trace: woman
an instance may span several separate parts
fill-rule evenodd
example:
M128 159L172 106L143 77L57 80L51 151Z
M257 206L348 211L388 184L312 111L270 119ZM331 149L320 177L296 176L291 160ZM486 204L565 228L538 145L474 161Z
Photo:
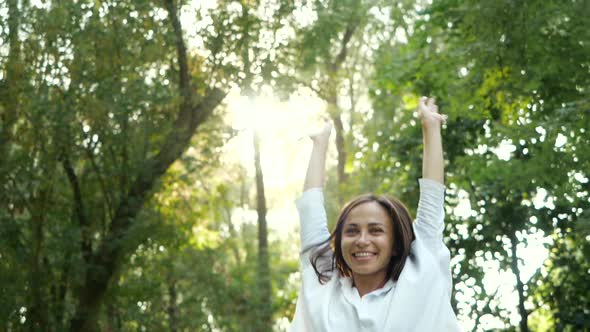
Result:
M419 102L418 112L423 128L423 177L420 181L420 197L416 220L412 222L409 213L403 204L394 199L369 194L358 197L344 207L332 235L328 232L322 192L326 154L331 127L328 123L322 132L311 136L313 145L302 196L296 202L301 222L301 244L304 249L301 258L302 285L290 331L296 332L305 331L313 332L330 331L338 332L355 331L459 331L457 320L450 303L452 286L449 252L443 242L442 233L444 226L444 185L441 128L444 117L438 113L438 107L432 98L422 97Z

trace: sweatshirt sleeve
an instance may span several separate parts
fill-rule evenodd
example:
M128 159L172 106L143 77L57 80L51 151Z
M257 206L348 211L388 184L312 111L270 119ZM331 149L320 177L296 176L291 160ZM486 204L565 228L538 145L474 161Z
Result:
M416 219L414 227L421 237L425 240L431 241L436 240L442 240L442 234L444 227L444 212L445 186L435 181L427 179L420 179L420 200L418 203L418 210L416 214Z
M444 223L444 206L445 186L438 182L427 179L419 179L420 189L420 196L416 218L414 224L414 229L417 235L431 251L437 251L441 249L440 247L444 245L442 241L443 237Z
M305 191L295 202L299 214L300 222L300 237L302 251L312 246L320 243L328 239L330 235L327 226L327 218L324 206L324 196L321 188L312 188Z
M416 237L416 241L419 241L435 260L438 267L437 269L445 279L448 286L448 295L452 294L452 277L450 267L450 253L443 241L444 219L444 204L445 186L435 181L426 179L420 179L420 198L418 206L416 219L413 225Z

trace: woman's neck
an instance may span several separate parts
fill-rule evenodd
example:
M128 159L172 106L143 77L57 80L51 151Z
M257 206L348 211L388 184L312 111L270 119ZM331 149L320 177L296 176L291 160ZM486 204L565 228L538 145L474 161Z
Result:
M376 276L372 275L368 276L358 275L353 274L353 286L356 287L358 292L361 297L377 289L382 288L385 284L387 280L386 280L385 276Z

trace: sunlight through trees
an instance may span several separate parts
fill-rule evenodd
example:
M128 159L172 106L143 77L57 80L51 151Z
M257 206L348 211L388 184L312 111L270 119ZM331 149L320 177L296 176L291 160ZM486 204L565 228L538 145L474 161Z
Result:
M165 0L87 1L8 1L0 2L0 331L285 331L294 312L300 282L297 218L293 202L301 190L310 145L306 135L327 118L334 123L333 154L329 155L326 206L332 224L342 202L362 192L388 193L401 198L415 212L421 168L421 134L414 110L421 95L434 95L448 120L443 131L447 188L445 240L452 254L453 307L465 331L581 331L590 329L590 180L590 31L587 27L588 1L441 0L425 1L302 0L206 1Z

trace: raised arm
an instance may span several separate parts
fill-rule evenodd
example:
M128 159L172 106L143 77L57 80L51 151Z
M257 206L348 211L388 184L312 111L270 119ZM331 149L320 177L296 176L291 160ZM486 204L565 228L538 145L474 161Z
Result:
M325 126L320 132L310 135L313 142L313 146L304 183L304 191L305 191L311 188L323 188L325 176L325 170L326 156L329 142L329 138L332 128L332 123L326 122Z
M332 127L331 123L326 123L323 129L317 133L310 135L313 145L304 185L304 191L302 195L296 202L296 204L300 218L300 225L301 245L304 252L313 246L323 242L329 238L330 234L327 227L327 218L324 206L323 189L324 184L326 156L330 134ZM302 266L310 266L310 262L306 255L302 255ZM318 279L313 272L313 278Z
M438 269L448 286L448 294L450 298L452 284L451 272L449 267L450 261L450 253L443 241L444 221L444 197L445 193L444 180L444 167L441 131L442 124L445 120L445 116L439 114L434 98L421 97L419 102L418 111L422 123L423 133L423 178L420 182L420 196L414 228L416 237L433 256L437 262Z
M422 178L429 179L444 184L444 168L443 153L441 131L442 124L446 118L438 112L438 107L435 103L434 98L421 97L419 101L418 110L418 114L421 120L423 132L423 165Z

